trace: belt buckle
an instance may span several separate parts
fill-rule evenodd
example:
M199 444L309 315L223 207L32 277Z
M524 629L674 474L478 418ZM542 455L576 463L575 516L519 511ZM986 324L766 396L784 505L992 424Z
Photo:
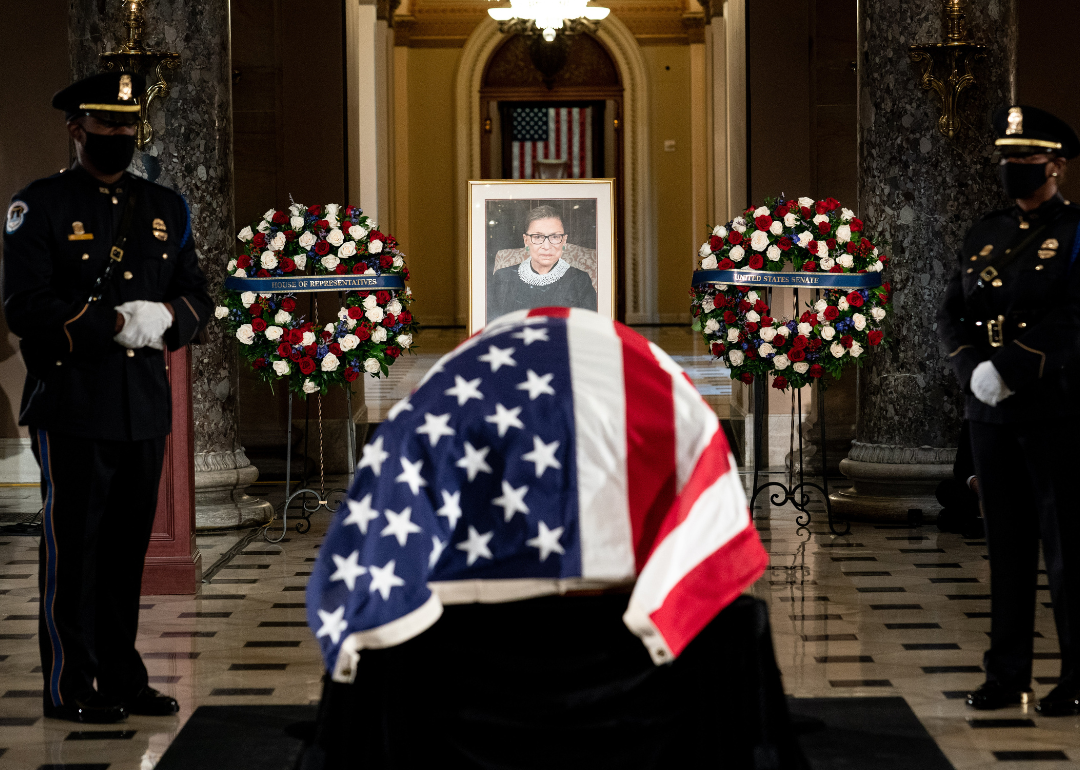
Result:
M1004 331L1003 327L1005 319L1004 315L999 315L996 319L992 319L987 322L987 330L990 346L996 348L1004 347Z
M113 246L110 251L109 257L117 262L121 261L124 253L123 249L116 246Z
M999 275L998 271L991 265L982 270L979 275L983 281L990 282Z

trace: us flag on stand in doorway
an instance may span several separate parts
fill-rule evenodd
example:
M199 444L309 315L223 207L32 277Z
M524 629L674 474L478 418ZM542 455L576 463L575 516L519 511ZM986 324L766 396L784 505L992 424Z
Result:
M540 178L538 159L556 159L568 161L567 178L592 178L592 107L520 107L511 110L512 130L511 161L513 179L531 179Z
M658 664L670 662L723 609L763 573L769 559L752 524L738 471L717 418L679 366L658 347L624 325L582 309L544 308L504 315L440 360L413 394L395 406L364 451L348 496L331 524L307 588L308 620L335 681L352 681L362 649L395 646L425 631L438 620L446 603L498 602L634 583L624 621Z

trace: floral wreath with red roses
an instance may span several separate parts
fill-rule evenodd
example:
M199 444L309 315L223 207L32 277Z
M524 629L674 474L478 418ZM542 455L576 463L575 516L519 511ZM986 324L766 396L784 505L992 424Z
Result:
M863 352L887 343L883 326L891 309L891 285L875 274L886 270L890 260L865 233L865 224L832 198L817 201L805 197L797 199L766 199L765 205L747 210L725 226L716 226L698 253L701 258L691 291L694 330L701 332L712 354L730 366L732 378L750 384L756 376L773 375L773 388L798 388L819 380L827 373L838 379L844 367L854 362L861 366ZM803 286L796 273L830 274L817 279L820 297L809 304L798 319L774 319L763 287L772 284ZM771 273L788 273L784 278L764 275ZM729 284L717 279L732 278Z
M259 376L272 383L284 380L289 388L302 395L325 392L330 385L351 383L363 372L374 377L385 376L396 359L413 345L418 328L410 310L412 290L347 290L334 321L320 325L297 312L297 293L259 293L225 288L215 314L238 340L240 352ZM297 278L305 275L346 276L399 276L401 287L410 274L394 237L381 233L359 207L331 204L306 207L295 203L286 210L269 210L255 223L239 232L243 252L228 263L227 273L238 278Z

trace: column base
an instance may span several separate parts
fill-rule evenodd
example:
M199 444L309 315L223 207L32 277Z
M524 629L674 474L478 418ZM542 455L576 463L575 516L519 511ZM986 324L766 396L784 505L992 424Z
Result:
M870 445L853 442L851 453L840 464L840 471L853 482L852 488L831 492L830 499L835 514L848 520L893 523L907 522L910 509L921 509L924 514L935 514L940 507L935 494L938 483L952 476L956 450L952 448L909 448L884 445Z
M258 469L251 464L242 448L232 452L208 452L195 454L195 473L194 477L196 524L196 531L240 528L260 525L270 520L275 512L270 502L248 496L244 490L259 478Z

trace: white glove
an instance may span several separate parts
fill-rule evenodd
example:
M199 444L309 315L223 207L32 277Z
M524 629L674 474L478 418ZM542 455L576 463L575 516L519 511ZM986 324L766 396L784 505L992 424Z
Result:
M172 315L164 303L137 300L124 303L115 307L116 311L124 317L123 329L113 338L117 343L129 349L136 349L144 347L150 347L160 350L164 349L163 335L173 322Z
M984 361L977 365L972 374L970 382L970 389L978 400L990 406L994 406L1013 394L990 361Z

